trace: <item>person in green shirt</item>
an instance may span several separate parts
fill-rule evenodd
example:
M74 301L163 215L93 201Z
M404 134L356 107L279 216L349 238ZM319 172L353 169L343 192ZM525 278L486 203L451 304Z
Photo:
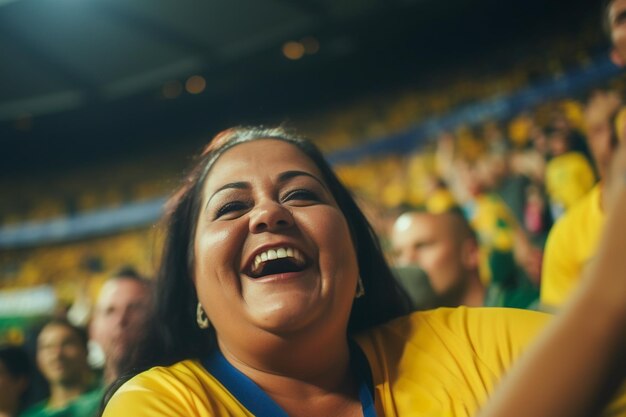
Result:
M491 282L486 284L482 279L479 242L474 231L459 209L455 207L438 213L432 213L425 210L414 210L403 213L395 222L391 232L392 256L395 263L396 276L413 301L419 292L422 298L431 293L428 307L441 306L490 306L528 308L537 298L537 289L531 284L526 285L523 280L516 277L514 271L507 275L507 271L515 268L512 251L504 255L490 254L489 267L494 269ZM419 291L415 289L415 285L424 281L419 278L424 274L410 268L418 267L426 273L432 291L420 287ZM507 276L495 280L495 276ZM506 267L507 261L512 266Z
M424 210L412 210L404 213L396 219L391 233L392 255L396 267L418 266L427 274L431 287L438 299L438 304L448 306L479 306L484 305L486 290L479 277L479 249L476 237L467 222L459 211L452 210L442 213L430 213ZM401 280L403 286L408 287L406 280Z
M95 375L90 368L87 361L87 335L84 330L75 326L64 320L54 319L43 326L37 337L37 348L36 357L37 365L42 374L49 384L50 396L41 402L34 405L24 411L20 416L25 417L91 417L97 414L103 393Z

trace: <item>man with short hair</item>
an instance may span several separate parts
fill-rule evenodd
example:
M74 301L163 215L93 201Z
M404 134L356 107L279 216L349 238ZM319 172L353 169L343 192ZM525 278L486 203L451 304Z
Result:
M146 320L152 297L152 282L142 277L133 268L124 268L116 273L103 284L98 296L90 325L90 337L102 349L105 358L104 369L104 380L107 384L112 382L119 377L123 367L123 363L136 343Z
M437 296L441 305L450 306L466 305L471 306L482 306L485 301L485 289L481 281L479 271L479 246L473 231L460 212L454 210L436 214L423 211L409 211L398 217L392 229L391 238L392 251L396 266L401 267L413 265L418 266L426 272L433 290Z
M26 410L21 416L26 417L94 417L98 411L102 395L102 391L97 383L96 379L87 362L87 336L84 330L75 326L64 320L56 319L45 324L37 336L37 349L36 356L37 366L49 384L50 392L50 397Z

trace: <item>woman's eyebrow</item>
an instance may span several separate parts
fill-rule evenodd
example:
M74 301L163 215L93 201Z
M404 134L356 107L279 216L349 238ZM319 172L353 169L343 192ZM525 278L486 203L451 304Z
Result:
M250 185L246 182L231 182L233 183L228 183L223 185L216 190L209 198L205 206L205 211L213 197L220 192L227 189L245 189L249 188Z
M324 182L316 176L308 172L296 170L289 170L291 171L286 171L282 173L278 176L278 182L283 183L295 177L302 176L306 176L311 178L318 182L327 192L328 189Z

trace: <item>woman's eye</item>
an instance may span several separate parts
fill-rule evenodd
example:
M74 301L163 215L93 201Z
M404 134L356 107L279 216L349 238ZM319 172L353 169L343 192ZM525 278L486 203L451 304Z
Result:
M232 201L234 202L229 202L220 207L217 211L215 215L215 219L216 219L228 214L241 211L246 209L247 205L243 202L239 201Z
M288 192L283 198L283 201L318 201L319 199L316 193L309 190L303 189L299 189Z

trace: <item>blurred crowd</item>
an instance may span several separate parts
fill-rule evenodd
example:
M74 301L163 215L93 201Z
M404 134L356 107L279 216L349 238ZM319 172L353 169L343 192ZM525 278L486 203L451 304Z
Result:
M132 268L126 267L115 272L103 283L93 305L88 297L77 297L70 310L61 312L27 331L23 346L6 344L0 347L0 416L93 416L98 413L105 388L119 377L126 361L131 359L131 349L146 322L146 316L152 300L152 281L141 276Z

